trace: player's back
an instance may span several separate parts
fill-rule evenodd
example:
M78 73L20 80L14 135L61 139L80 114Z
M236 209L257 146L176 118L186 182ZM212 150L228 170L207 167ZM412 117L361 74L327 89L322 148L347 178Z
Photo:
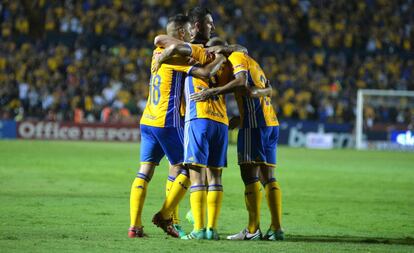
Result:
M236 98L241 116L242 124L242 128L252 128L270 126L275 126L279 125L275 112L271 103L270 97L251 98L239 92L236 92ZM242 72L246 72L249 86L260 88L265 88L267 80L263 70L257 62L246 53L238 52L233 52L228 58L233 67L233 74L235 75Z
M146 106L141 119L141 124L157 127L178 127L183 125L182 119L180 111L182 92L186 74L190 67L186 58L182 57L173 57L165 62L156 72L152 72L149 85L149 92ZM160 48L156 48L153 53L151 66L155 65L155 58L164 51Z

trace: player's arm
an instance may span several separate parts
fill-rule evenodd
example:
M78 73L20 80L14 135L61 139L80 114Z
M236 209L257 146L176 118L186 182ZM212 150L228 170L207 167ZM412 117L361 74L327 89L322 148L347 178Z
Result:
M209 79L215 75L220 68L223 63L227 60L225 56L221 54L216 54L215 59L215 60L208 64L202 67L192 67L189 72L191 75L200 78L205 79Z
M217 95L230 93L236 91L236 90L247 93L251 97L256 98L266 96L271 96L272 92L272 88L267 80L265 88L251 87L248 85L247 71L243 71L235 74L235 79L223 86L213 88L203 89L199 92L191 94L189 98L197 102L200 101L204 101L212 97Z
M212 88L204 89L199 92L194 93L190 95L190 99L191 99L195 101L204 101L212 97L217 95L230 93L233 92L237 89L239 90L242 89L246 90L248 85L247 71L243 71L236 74L234 79L225 85L223 86Z
M169 46L157 57L153 66L152 71L155 72L160 68L161 64L168 60L169 59L174 55L180 55L185 57L187 56L191 56L192 52L192 51L191 47L187 44L186 43L182 43L179 41L180 43L174 43Z
M216 55L215 60L203 66L199 64L195 65L194 64L190 65L189 63L181 64L173 64L166 62L166 63L169 67L170 68L176 71L183 72L198 78L205 79L207 80L214 76L218 71L223 63L226 62L227 58L223 55Z
M199 46L194 45L180 41L176 42L178 43L173 43L167 48L156 58L155 63L152 70L157 71L161 64L168 60L174 55L179 55L183 57L190 57L196 61L203 65L210 63L214 60L214 55L208 52L203 48ZM211 72L214 68L211 68L208 70L206 70ZM206 76L203 72L200 76ZM222 58L221 56L221 60L225 60ZM218 68L217 70L213 73L217 72Z
M184 44L184 42L168 35L159 35L155 37L154 41L154 45L158 47L165 48L166 48L174 44Z
M265 88L260 88L253 86L255 87L248 87L248 93L250 97L256 98L268 96L271 97L272 95L273 90L270 84L270 82L271 81L267 80L265 86Z
M193 94L189 97L196 101L204 101L213 96L229 93L234 91L238 88L238 91L245 91L248 86L248 64L245 57L243 53L235 53L230 55L228 59L233 67L234 79L225 85L213 88L205 89L199 92Z

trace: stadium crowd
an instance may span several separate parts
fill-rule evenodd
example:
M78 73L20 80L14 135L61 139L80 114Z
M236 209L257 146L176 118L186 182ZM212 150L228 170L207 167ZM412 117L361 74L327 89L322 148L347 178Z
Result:
M377 0L353 1L342 0L330 1L289 0L275 1L268 0L258 1L228 0L224 1L164 0L131 1L111 0L75 0L53 1L46 0L26 1L3 0L0 4L1 35L0 52L0 118L57 120L81 122L134 122L145 106L150 72L150 64L155 34L163 33L169 15L186 10L197 4L203 4L212 10L216 26L216 34L232 43L244 45L259 62L276 91L276 107L280 118L305 119L333 122L353 122L355 111L357 88L414 90L414 0L397 1ZM413 119L414 107L403 99L387 107L367 107L368 113L377 121L408 122Z

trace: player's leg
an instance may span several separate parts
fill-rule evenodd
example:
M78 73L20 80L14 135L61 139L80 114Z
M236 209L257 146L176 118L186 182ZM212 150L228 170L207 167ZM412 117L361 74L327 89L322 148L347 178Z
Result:
M196 166L189 166L190 177L191 181L190 194L190 199L191 211L193 215L194 224L193 227L193 231L187 235L180 238L185 240L194 239L205 239L205 222L206 208L207 192L207 188L205 184L206 173L206 169Z
M242 179L245 186L245 193L244 191L246 208L249 216L247 230L248 228L249 233L254 234L259 230L260 226L260 211L262 195L261 185L258 176L259 166L252 164L244 164L240 166Z
M186 235L179 224L178 215L178 205L185 195L185 194L190 186L190 182L188 170L184 168L180 165L176 166L176 167L180 168L180 172L171 185L170 191L165 200L162 207L158 213L154 217L154 218L158 215L160 217L154 220L156 221L160 219L163 220L172 220L172 225L175 230L167 229L167 233L175 237L180 237ZM174 211L176 216L175 221L174 220Z
M170 164L169 170L169 174L166 183L165 194L166 192L166 198L167 198L169 194L174 181L179 174L181 168L179 167L181 166L171 165ZM172 212L172 217L174 225L179 223L178 206L179 205L177 205Z
M234 240L260 240L262 235L260 229L260 210L262 195L261 186L259 178L259 165L255 164L256 160L261 161L264 157L260 134L256 129L240 129L238 135L238 160L240 167L241 177L245 185L245 202L249 217L248 222L248 226L239 233L227 237L227 239Z
M190 192L190 204L194 222L192 233L180 238L183 239L205 239L205 225L206 203L207 198L206 175L206 169L208 150L208 143L206 139L206 134L208 127L205 121L200 119L196 119L186 123L184 131L184 162L189 170L191 183Z
M164 128L157 136L160 144L168 159L172 165L170 170L175 173L170 173L169 178L174 180L171 184L170 190L164 202L162 207L158 213L153 216L153 223L161 228L166 232L174 237L180 237L180 227L174 225L172 218L174 209L178 206L178 204L184 196L190 184L189 180L189 176L184 167L181 165L183 161L183 141L180 137L179 128Z
M131 188L130 199L130 226L128 234L130 238L138 237L142 237L144 236L141 216L146 196L148 185L152 177L155 168L155 164L150 163L146 164L142 164L136 177L132 184Z
M136 177L131 186L130 201L130 228L128 234L129 237L142 237L143 233L141 216L147 191L149 181L150 181L153 175L155 166L158 165L164 154L160 145L154 135L154 128L145 125L141 125L141 149L140 155L141 165Z
M266 195L267 202L271 216L271 225L264 238L268 240L284 240L284 234L282 228L282 194L280 185L275 176L276 160L277 147L277 143L279 132L279 127L268 127L262 129L264 138L266 141L266 145L265 149L266 155L266 164L261 166L261 172L263 179L263 183Z
M271 216L271 223L270 227L265 236L265 239L270 240L283 240L284 236L282 228L282 195L281 188L279 184L274 175L275 167L265 165L261 167L261 172L263 176L264 182L264 186L266 197L267 202Z
M240 164L241 177L245 185L244 195L246 208L248 212L248 223L247 227L240 232L236 234L227 237L227 239L234 240L261 240L262 234L260 228L260 211L262 195L260 179L258 177L259 169L259 165L249 164Z
M228 128L226 125L212 121L208 122L207 140L209 144L208 157L207 165L208 165L207 173L208 185L207 206L208 214L208 223L206 237L210 240L218 240L219 236L217 230L217 225L222 204L223 194L223 188L221 179L222 175L222 168L227 167L227 156L228 134Z
M189 172L184 166L180 165L177 165L169 167L174 169L174 171L178 171L173 182L170 184L170 188L168 192L171 192L170 196L167 194L166 200L160 212L164 215L162 216L166 218L168 213L172 213L172 218L173 226L178 233L178 236L181 237L186 234L182 228L180 224L179 213L179 202L184 198L185 194L190 186ZM169 178L173 177L173 173L170 173Z
M207 177L208 185L207 200L208 220L206 238L212 240L219 240L219 236L217 232L217 225L219 216L221 209L223 197L223 189L221 177L222 173L222 168L207 168Z
M179 152L181 158L179 165L170 165L169 178L174 180L170 181L166 181L169 187L166 197L168 198L168 194L173 186L173 182L177 179L176 184L180 187L174 186L174 192L170 197L174 198L175 194L180 194L184 195L190 185L189 174L188 170L182 165L184 154L184 150L183 141L184 131L183 127L177 127L176 129L181 145L179 149L177 149L177 144L170 143L173 151ZM178 201L175 208L172 211L172 217L174 226L180 233L180 237L186 234L184 232L179 225L180 221L179 218L178 205ZM167 157L169 153L173 152L168 150ZM179 198L181 202L182 197L179 197ZM177 191L179 193L175 193Z

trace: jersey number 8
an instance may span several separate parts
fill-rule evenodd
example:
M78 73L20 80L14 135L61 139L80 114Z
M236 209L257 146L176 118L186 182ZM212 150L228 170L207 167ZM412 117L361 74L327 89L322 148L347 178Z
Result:
M156 76L151 77L149 88L149 98L150 96L149 102L155 105L158 105L160 98L161 94L160 87L161 81L161 77L158 75L154 75Z

